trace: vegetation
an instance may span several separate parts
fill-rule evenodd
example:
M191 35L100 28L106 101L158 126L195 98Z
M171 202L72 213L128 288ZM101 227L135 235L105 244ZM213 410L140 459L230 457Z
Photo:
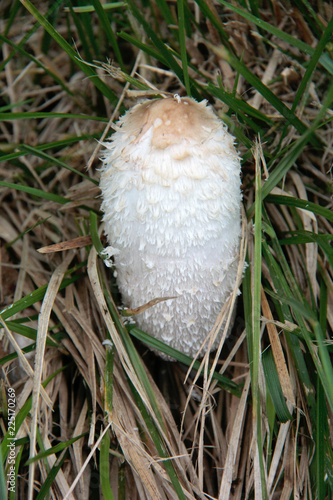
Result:
M333 304L332 197L333 9L330 2L301 0L279 1L167 0L131 0L107 3L97 0L42 2L2 1L0 43L3 57L0 66L0 227L1 249L0 294L2 441L0 448L0 498L107 499L246 499L333 498L333 385L332 348ZM207 99L234 135L242 158L244 215L241 258L247 261L231 336L222 339L219 351L194 361L149 337L124 316L113 272L104 265L102 251L105 242L102 231L98 182L100 139L112 133L112 123L139 98L164 94L190 95L198 100ZM176 364L160 360L147 346L176 358ZM219 325L228 316L238 290L219 315ZM12 417L8 388L15 391L15 426ZM11 470L11 445L15 436L15 464ZM14 488L8 488L8 478L13 478Z

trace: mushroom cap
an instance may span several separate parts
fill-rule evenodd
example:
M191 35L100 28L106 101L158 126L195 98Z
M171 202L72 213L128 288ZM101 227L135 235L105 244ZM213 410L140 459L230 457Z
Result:
M139 142L145 133L152 127L153 131L151 146L163 149L171 145L175 145L184 141L195 142L201 142L205 140L217 126L217 118L209 107L206 106L206 101L197 102L193 99L189 98L166 98L153 101L147 101L136 106L126 115L126 128L129 134L136 136L136 142Z

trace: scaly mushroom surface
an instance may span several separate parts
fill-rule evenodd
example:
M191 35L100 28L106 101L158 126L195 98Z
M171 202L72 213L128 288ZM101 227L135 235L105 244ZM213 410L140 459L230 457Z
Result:
M188 355L194 356L213 326L220 309L233 291L237 272L241 225L240 160L234 146L234 139L206 101L198 103L193 98L171 98L147 100L134 106L117 123L117 129L105 146L100 184L103 199L102 206L106 234L113 253L118 285L125 306L135 308L157 298L176 297L153 306L136 316L135 321L141 329Z

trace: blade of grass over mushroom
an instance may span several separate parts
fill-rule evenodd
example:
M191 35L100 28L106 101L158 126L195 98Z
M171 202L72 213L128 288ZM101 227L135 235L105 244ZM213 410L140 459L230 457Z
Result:
M98 181L81 172L55 157L50 155L31 146L27 145L20 145L19 148L20 150L25 152L36 156L51 163L55 164L72 172L78 175L96 185L98 185Z
M60 34L56 30L29 0L21 0L21 2L26 8L36 19L70 57L91 80L97 88L101 91L104 96L108 98L113 105L116 106L118 102L118 98L112 91L98 76L92 69L91 67L85 64L78 57L76 52Z
M162 429L164 429L164 423L162 415L159 410L159 409L155 394L152 388L140 358L129 334L119 319L117 320L116 326L121 337L123 343L128 353L134 368L138 376L138 378L142 383L146 393L155 412L158 422ZM103 282L103 289L105 298L111 314L113 319L119 314L115 309L107 288Z

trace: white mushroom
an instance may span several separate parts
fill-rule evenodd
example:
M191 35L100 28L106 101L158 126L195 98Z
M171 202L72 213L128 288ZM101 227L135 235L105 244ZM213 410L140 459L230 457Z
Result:
M119 120L117 130L105 145L100 185L102 192L105 229L109 243L113 248L118 284L124 304L130 308L135 308L157 298L176 297L153 306L136 316L136 323L143 330L188 355L194 356L213 326L219 311L232 292L236 278L241 225L240 220L241 193L240 188L240 159L234 147L234 140L206 102L177 96L173 98L147 100L133 107Z

